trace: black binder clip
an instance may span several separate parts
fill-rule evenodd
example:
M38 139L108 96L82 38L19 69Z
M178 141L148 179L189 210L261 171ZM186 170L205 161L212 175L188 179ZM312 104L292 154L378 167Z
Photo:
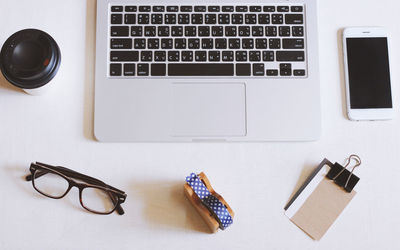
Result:
M360 178L353 174L354 169L360 165L361 165L361 160L359 156L352 154L347 159L346 163L344 167L339 164L336 161L336 163L332 165L330 170L326 176L327 178L332 180L338 185L346 190L346 192L351 192L355 186L358 182ZM353 167L351 171L347 170L348 165L349 166L350 162L352 159L356 161L356 163Z

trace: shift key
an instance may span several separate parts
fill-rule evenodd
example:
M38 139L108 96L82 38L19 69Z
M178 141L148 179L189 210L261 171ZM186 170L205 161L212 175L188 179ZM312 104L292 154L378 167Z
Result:
M111 44L110 42L111 49L132 49L132 39L111 39Z
M303 61L305 60L305 56L304 51L277 51L276 54L276 60L279 61Z

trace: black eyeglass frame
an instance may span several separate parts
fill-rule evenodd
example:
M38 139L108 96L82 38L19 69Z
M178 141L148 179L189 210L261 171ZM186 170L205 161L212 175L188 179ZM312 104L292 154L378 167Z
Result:
M118 189L107 184L102 181L92 177L88 176L67 168L60 166L54 166L38 162L30 164L30 169L31 174L25 177L26 181L32 181L32 184L35 190L41 194L47 197L55 199L60 199L66 196L68 192L73 188L71 187L77 187L79 190L79 197L80 203L82 207L90 212L97 214L101 214L105 215L113 213L116 210L118 214L123 215L124 211L120 204L125 202L127 196L124 191ZM111 211L107 212L101 212L93 210L85 206L82 199L82 193L85 188L96 188L105 191L109 196L114 205L114 207ZM69 185L65 193L60 196L51 196L39 190L35 185L35 179L40 177L50 172L57 175L63 178L67 181ZM87 183L79 183L74 180L74 179L86 182ZM48 171L46 172L37 172L37 170L42 170L40 169Z

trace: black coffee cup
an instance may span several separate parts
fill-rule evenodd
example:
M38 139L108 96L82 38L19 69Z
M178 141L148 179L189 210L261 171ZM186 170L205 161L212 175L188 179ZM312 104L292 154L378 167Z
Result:
M54 39L48 34L40 30L34 29L27 29L16 32L8 38L1 49L0 58L0 68L5 78L13 85L22 89L28 93L33 94L38 94L47 87L56 74L60 65L61 59L60 49Z

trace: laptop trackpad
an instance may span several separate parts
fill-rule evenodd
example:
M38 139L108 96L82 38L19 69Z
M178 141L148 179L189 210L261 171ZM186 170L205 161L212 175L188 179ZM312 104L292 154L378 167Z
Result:
M236 136L246 136L246 92L244 83L174 83L172 86L172 119L171 123L173 136L203 137Z

